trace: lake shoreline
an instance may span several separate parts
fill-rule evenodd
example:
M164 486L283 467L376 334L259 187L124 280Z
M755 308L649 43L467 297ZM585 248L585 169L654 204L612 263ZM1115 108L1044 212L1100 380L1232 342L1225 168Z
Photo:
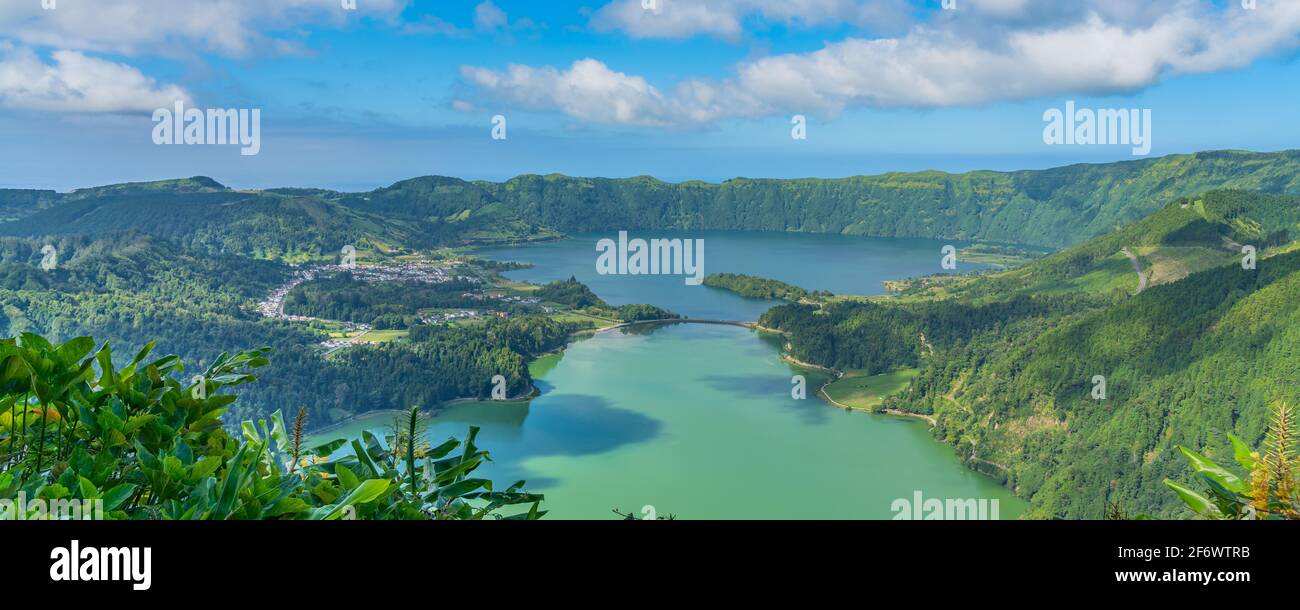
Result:
M882 408L876 409L855 407L838 402L829 396L825 391L826 387L843 378L845 373L836 369L801 361L783 352L781 356L783 361L800 367L817 370L832 374L834 377L823 384L815 391L815 395L834 406L852 411L873 413L892 416L919 419L926 422L933 428L937 424L937 420L934 416L903 411L898 409Z
M779 409L764 413L764 417L751 416L748 410L755 405L790 406L773 393L777 388L767 388L773 365L771 357L773 349L784 363L826 376L815 392L823 405L803 403L795 408L806 412L804 422L823 423L827 415L815 415L828 406L844 410L926 421L931 430L937 423L936 417L884 408L873 400L859 401L858 381L847 384L844 392L836 390L837 395L859 406L841 403L828 395L827 388L837 380L857 377L858 371L841 372L833 368L800 361L789 354L789 332L763 326L757 322L764 312L783 303L770 301L743 303L752 299L727 290L680 293L679 283L652 277L633 283L590 275L587 247L573 252L536 242L525 246L538 246L536 257L523 253L497 254L481 248L475 254L490 260L529 261L533 268L518 275L507 274L514 282L545 283L554 279L537 270L549 268L558 279L574 276L589 284L595 293L614 302L653 303L691 317L633 321L629 322L593 319L590 327L572 331L562 345L527 359L538 380L547 380L545 396L539 399L544 408L519 411L520 407L478 409L475 399L457 399L444 402L430 409L441 422L440 426L483 425L486 434L491 434L496 425L504 463L531 476L524 477L510 470L512 477L545 480L556 472L571 475L568 480L559 484L581 489L588 479L573 477L572 472L581 471L602 481L609 474L602 464L613 459L592 460L587 456L593 447L621 447L623 442L632 447L647 443L636 451L662 451L656 430L664 422L671 422L680 401L665 401L666 397L690 390L692 397L707 396L718 402L710 409L689 416L692 427L678 427L673 434L688 436L696 423L719 424L706 419L716 412L733 412L739 419L717 429L762 428ZM857 420L822 431L795 426L794 435L808 435L825 446L826 455L839 455L838 464L872 455L872 464L885 454L875 455L888 447L933 457L925 471L905 475L878 474L882 480L905 478L909 485L948 485L955 481L968 481L967 477L927 480L928 473L958 472L946 470L953 463L982 483L959 483L977 485L981 492L970 492L1005 498L1004 504L1018 499L997 477L986 472L995 469L951 457L951 444L934 437L933 431L913 426L885 426L889 420ZM887 277L909 277L921 268L929 264L930 254L928 249L921 255L913 255L905 248L893 248L892 243L883 249L877 244L864 255L869 265L876 261L888 262ZM378 411L360 414L330 426L320 436L353 434L372 425L383 427L385 416L399 413ZM749 243L722 235L718 242L732 247L732 260L723 259L717 268L754 274L743 265L753 265L756 258L744 248ZM757 334L680 329L638 333L633 330L641 326L653 331L674 324L719 324L752 330ZM649 499L642 500L643 489L627 495L633 499L608 501L619 505L653 500L677 508L691 504L686 496L672 500L671 489L664 489ZM877 294L879 286L866 286L877 278L868 272L845 290L835 290L834 283L824 287L839 294ZM672 346L676 350L660 354L628 347L645 340ZM867 438L888 437L889 443L845 443L844 438L856 438L861 435ZM765 346L767 364L759 364L760 351L746 349L755 338ZM625 335L638 335L637 341L624 341L624 333L600 339L601 334L626 328ZM675 449L657 458L654 463L672 462L680 455ZM654 392L640 390L628 395L627 388L653 387L656 382L664 385ZM561 431L570 436L581 433L581 437L557 445ZM870 497L872 492L844 492L844 497ZM596 337L598 345L583 350L578 345ZM620 378L618 387L591 379ZM671 370L675 376L658 378L660 369ZM749 400L743 392L766 388ZM557 514L565 514L573 506L557 505ZM629 370L617 363L635 362L638 366ZM622 437L629 429L647 435ZM709 339L686 345L680 343L693 338ZM735 442L744 444L755 435L745 435ZM790 266L794 263L783 256L778 263ZM684 369L679 363L690 360L696 364ZM608 418L608 428L600 428L602 417ZM760 376L766 380L757 387L753 385ZM761 252L774 250L763 242ZM710 358L700 359L701 351L710 354ZM521 436L519 430L537 430ZM888 298L888 291L881 291L880 298ZM616 402L606 403L601 398L606 396ZM740 376L736 371L746 371L750 376ZM874 389L878 382L874 380L867 383ZM818 285L831 283L824 277ZM987 483L1000 490L985 489ZM640 411L645 406L654 406L652 410ZM606 502L600 494L591 497ZM801 237L796 245L809 242ZM349 424L354 424L342 432L336 432ZM567 498L572 501L582 496L574 495ZM679 483L684 486L690 482L688 478ZM889 496L878 501L886 505ZM853 292L854 287L868 292ZM605 346L606 340L618 343ZM569 364L556 364L561 359ZM875 275L884 275L877 269Z
M422 413L432 418L438 417L440 413L450 407L461 404L474 403L505 404L517 404L530 402L541 394L540 390L535 384L531 384L529 392L521 396L499 400L486 400L475 397L469 397L455 398L440 402L431 407L420 408ZM409 411L393 409L379 409L353 415L318 429L307 432L307 438L318 437L351 425L363 419L387 415L396 417L406 415Z

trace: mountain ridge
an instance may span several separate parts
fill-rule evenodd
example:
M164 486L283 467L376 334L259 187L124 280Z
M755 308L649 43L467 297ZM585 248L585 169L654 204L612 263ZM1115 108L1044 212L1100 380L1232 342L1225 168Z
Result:
M419 176L366 192L352 193L306 188L232 190L207 177L93 187L62 194L44 207L5 204L32 195L0 190L0 208L12 216L0 229L5 234L33 235L33 230L14 230L14 223L29 220L52 232L89 230L83 226L64 227L56 216L45 214L70 202L111 198L174 199L178 204L195 197L241 195L263 201L284 197L322 202L323 209L342 214L347 209L378 215L377 222L398 220L425 224L420 230L441 244L524 242L552 238L562 234L614 230L759 230L999 242L1058 248L1081 242L1142 218L1174 199L1226 188L1300 195L1300 150L1261 153L1224 150L1097 164L1076 164L1042 170L976 171L953 174L930 170L828 179L773 179L735 178L719 183L696 181L673 183L651 177L597 178L526 174L502 182L470 181L444 176ZM337 245L321 243L307 249L326 257ZM370 240L403 247L375 234Z

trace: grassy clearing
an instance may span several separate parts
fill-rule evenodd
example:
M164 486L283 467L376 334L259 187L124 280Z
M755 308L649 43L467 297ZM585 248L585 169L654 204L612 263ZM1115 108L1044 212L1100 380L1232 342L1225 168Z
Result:
M372 330L357 338L356 341L363 343L384 343L394 341L405 338L409 335L409 331L403 330Z
M920 370L912 368L876 375L866 375L859 371L847 371L843 377L827 386L824 390L827 396L836 402L857 409L872 409L880 405L884 398L903 391L918 374Z
M1144 248L1138 251L1151 270L1151 281L1152 285L1168 283L1180 280L1190 274L1222 265L1230 264L1239 259L1226 250L1218 250L1202 247L1172 247L1165 246L1157 248Z
M569 310L554 313L550 317L554 320L560 322L585 323L590 323L597 327L602 327L619 323L619 321L614 319L595 316L581 312Z

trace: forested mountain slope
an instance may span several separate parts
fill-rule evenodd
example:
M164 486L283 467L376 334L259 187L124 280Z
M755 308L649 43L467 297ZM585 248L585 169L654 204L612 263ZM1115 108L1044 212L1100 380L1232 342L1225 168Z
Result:
M1269 403L1278 400L1296 401L1300 396L1300 316L1293 305L1300 297L1300 253L1290 253L1264 260L1254 272L1230 265L1194 274L1178 282L1155 287L1111 307L1066 317L1003 340L973 340L935 355L936 366L925 367L899 407L939 415L938 433L957 445L959 454L1008 479L1010 486L1032 499L1031 516L1100 517L1108 499L1130 509L1170 515L1177 511L1176 499L1160 493L1161 479L1186 477L1186 465L1175 449L1180 444L1223 458L1231 452L1223 433L1231 431L1254 446L1262 439ZM1095 376L1105 377L1106 399L1094 399Z
M3 235L92 234L133 229L177 239L193 247L289 260L333 256L344 243L380 249L417 248L430 244L491 243L544 239L571 232L666 229L721 229L820 232L893 237L916 237L1007 242L1055 247L1079 243L1140 219L1172 199L1225 188L1300 195L1300 151L1265 153L1218 151L1105 164L1077 165L1045 170L951 174L934 171L832 179L767 180L739 178L716 184L700 182L669 183L646 177L615 179L526 175L499 183L432 177L415 178L366 193L341 193L318 189L275 189L253 192L229 190L207 177L98 187L61 195L29 191L0 191L0 217L19 219L0 226Z
M577 327L537 317L490 318L472 329L415 327L408 342L357 346L325 358L319 344L328 335L317 325L264 318L252 306L289 278L287 265L221 254L201 254L156 236L129 231L92 237L26 238L0 237L0 337L32 332L58 340L93 335L130 354L154 340L201 369L225 350L271 347L271 364L262 375L263 383L244 391L232 420L307 407L313 426L322 426L360 412L434 405L455 398L485 394L494 375L504 375L511 396L527 391L531 383L526 363L531 356L560 346ZM39 268L41 247L50 242L60 251L58 266L48 271ZM387 294L394 285L379 284L373 289L360 285L354 292ZM458 294L465 287L453 282L444 287ZM404 299L421 296L408 290Z
M879 371L920 365L921 372L906 392L885 402L887 407L937 416L936 434L955 445L959 456L976 468L1005 480L1017 493L1030 499L1032 517L1101 518L1108 502L1118 502L1125 510L1172 516L1181 510L1176 497L1163 492L1163 478L1186 479L1187 465L1174 448L1181 444L1220 457L1231 451L1224 433L1233 432L1254 447L1262 438L1270 402L1300 400L1300 274L1300 254L1287 243L1268 251L1263 246L1294 230L1300 217L1300 199L1226 191L1177 201L1143 221L1013 271L970 280L943 300L890 303L839 303L820 310L804 306L781 306L764 315L763 324L790 331L793 355L819 364ZM1095 291L1096 282L1070 282L1109 271L1110 255L1120 248L1185 248L1188 259L1211 266L1136 294L1125 290ZM1260 242L1256 269L1243 269L1240 251L1225 242ZM1105 399L1093 393L1099 386L1104 377Z
M36 190L0 189L0 223L21 219L47 208L59 202L63 196L51 190Z
M1197 196L1177 199L1144 219L1078 245L1057 252L1011 271L984 276L977 280L951 276L910 283L915 285L940 284L946 296L999 298L1012 293L1037 294L1081 292L1096 294L1135 293L1140 286L1152 286L1182 279L1189 274L1242 259L1244 246L1254 247L1258 253L1289 243L1300 231L1300 197L1233 190L1216 190ZM910 295L924 294L924 290L913 290ZM1138 268L1145 279L1139 281Z
M735 179L719 184L696 182L672 184L645 177L620 180L524 175L501 184L477 183L521 216L561 231L600 231L623 228L732 229L845 233L858 235L968 239L1055 246L1078 243L1144 217L1173 199L1223 187L1300 195L1300 152L1254 153L1224 151L1109 164L1077 165L1040 171L947 173L935 172L900 173L839 179L773 180Z
M384 217L341 204L316 192L303 197L270 192L243 192L207 185L198 189L190 187L202 178L141 185L123 185L76 191L54 205L16 221L0 225L0 235L30 237L53 235L101 236L128 231L149 233L202 253L222 253L261 259L295 261L337 257L342 247L350 244L360 249L418 248L433 245L432 229L419 221Z

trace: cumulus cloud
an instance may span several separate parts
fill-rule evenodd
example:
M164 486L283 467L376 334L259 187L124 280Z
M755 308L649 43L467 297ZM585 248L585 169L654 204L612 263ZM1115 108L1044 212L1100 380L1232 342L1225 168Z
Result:
M647 9L641 0L611 0L592 14L591 26L598 31L621 31L635 38L685 38L701 34L736 41L748 27L759 27L772 24L807 28L848 26L897 30L913 24L917 17L929 17L972 32L1011 23L1045 26L1078 20L1095 13L1108 22L1128 26L1148 25L1155 18L1198 0L955 0L957 10L939 11L939 0L929 0L925 3L906 0L645 0L655 8Z
M747 20L808 27L846 23L858 26L880 26L895 27L908 23L911 10L906 0L653 0L653 9L648 10L641 0L616 0L595 11L591 20L593 27L600 31L620 30L635 38L684 38L699 34L710 35L726 39L738 39L743 32Z
M503 72L467 66L461 74L485 96L534 109L554 110L589 121L648 126L678 126L783 113L802 113L832 116L852 107L915 108L962 106L1057 95L1133 93L1156 84L1165 75L1204 73L1245 67L1263 56L1300 47L1300 2L1259 3L1257 10L1220 9L1196 0L1153 0L1163 11L1132 7L1133 3L1116 0L1087 0L1070 8L1017 0L959 0L959 5L982 12L983 19L941 19L912 27L905 35L892 38L847 38L810 53L782 54L743 62L727 80L685 80L664 93L642 77L619 72L594 59L585 59L562 71L549 67L511 66Z
M643 78L613 71L604 64L593 59L576 61L567 71L549 67L537 68L519 65L511 66L503 72L471 67L462 67L462 76L476 85L504 97L525 108L549 110L554 109L570 115L602 123L616 123L646 126L667 126L677 122L673 101L666 98Z
M0 14L0 36L27 44L83 51L115 53L132 55L150 53L184 55L199 49L234 57L245 57L260 53L287 53L299 50L300 39L268 36L263 31L291 28L311 23L342 25L363 17L396 20L410 0L358 0L355 10L345 10L339 0L57 0L56 10L43 10L39 2L7 0Z
M90 57L75 51L58 51L53 54L53 63L46 63L31 50L0 42L0 104L12 108L59 112L110 112L149 111L161 107L169 107L177 100L190 101L189 93L174 85L160 85L131 66Z

